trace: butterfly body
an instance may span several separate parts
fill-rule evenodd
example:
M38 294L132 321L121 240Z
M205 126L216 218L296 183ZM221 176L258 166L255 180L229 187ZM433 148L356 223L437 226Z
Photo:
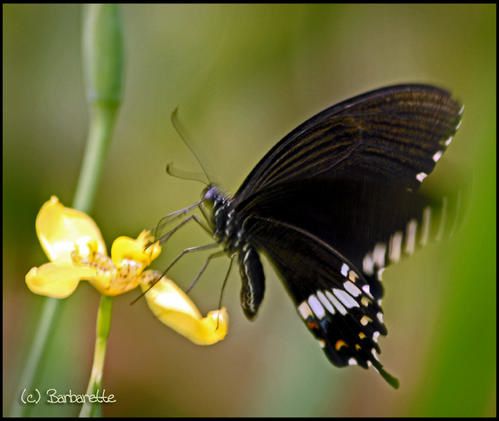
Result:
M293 300L298 314L333 364L340 367L351 365L374 368L395 388L399 382L385 371L378 359L378 337L387 333L383 317L381 275L384 269L433 239L439 239L453 224L448 197L436 201L420 193L419 186L439 161L460 124L463 108L446 90L428 85L413 84L386 87L354 97L324 110L303 123L278 142L258 163L232 197L225 194L216 186L210 185L203 191L201 203L211 211L209 222L215 240L231 258L237 256L242 280L241 305L249 320L255 317L265 294L265 278L259 253L265 254Z
M202 200L211 212L209 220L213 236L216 241L221 244L224 250L229 256L241 251L244 245L242 241L243 235L242 224L236 216L232 198L224 193L216 185L210 185L202 192Z

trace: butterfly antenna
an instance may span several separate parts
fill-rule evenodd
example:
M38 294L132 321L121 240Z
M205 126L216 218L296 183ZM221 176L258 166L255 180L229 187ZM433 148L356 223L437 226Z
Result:
M185 180L201 182L202 184L207 185L206 181L203 179L201 179L201 174L183 170L177 169L179 168L174 168L173 163L173 162L166 164L166 173L171 176L181 179Z
M195 158L200 166L209 184L211 181L208 175L206 170L198 156L190 145L188 141L187 142L188 137L185 130L180 121L178 117L178 108L177 106L173 112L172 111L171 117L171 121L173 125L179 136Z

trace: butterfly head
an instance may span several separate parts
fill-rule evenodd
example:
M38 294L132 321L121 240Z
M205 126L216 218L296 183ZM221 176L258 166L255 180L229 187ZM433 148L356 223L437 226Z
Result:
M201 195L202 199L208 202L215 202L217 198L221 195L221 193L218 187L213 184L209 184L205 189L204 188Z
M224 194L220 188L214 184L209 184L202 192L201 196L203 201L209 206L213 206L217 207L219 204L227 202L228 198L226 194Z
M209 209L212 214L219 208L223 207L226 201L226 197L224 193L219 189L219 187L211 183L205 188L204 188L201 194L201 198L204 205Z

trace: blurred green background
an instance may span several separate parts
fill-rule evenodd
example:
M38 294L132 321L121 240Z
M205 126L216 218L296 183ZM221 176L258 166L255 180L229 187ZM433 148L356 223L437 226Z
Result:
M93 214L109 244L118 235L136 236L143 227L152 227L163 214L196 201L202 185L167 177L164 164L173 160L177 167L197 171L197 164L173 130L168 116L176 106L193 139L193 145L212 176L225 190L233 193L260 157L281 137L311 115L340 100L383 85L404 82L428 82L449 88L466 105L463 123L454 141L428 182L452 179L456 167L473 186L464 223L451 241L427 248L385 272L385 318L390 334L381 340L383 364L401 379L401 388L393 391L375 372L355 368L339 369L330 365L310 333L305 329L284 290L266 263L268 291L256 322L247 322L239 306L239 275L234 269L223 300L231 315L228 339L210 348L197 347L157 322L143 302L129 306L136 293L116 298L104 380L106 392L115 394L118 402L103 409L106 416L492 416L496 410L496 5L417 5L413 6L313 5L127 5L122 7L125 30L126 66L125 95ZM82 78L80 5L3 5L3 356L4 414L17 393L15 389L40 312L43 299L28 292L23 280L27 270L46 261L35 234L34 221L40 205L53 194L70 206L79 172L88 122ZM81 393L86 389L91 364L98 293L83 283L72 297L66 300L36 385ZM191 294L204 312L216 307L228 259L218 259ZM181 248L208 242L205 234L193 225L173 237L155 267L161 270ZM180 285L186 288L204 257L191 255L170 272ZM77 415L79 405L38 406L31 408L31 415Z

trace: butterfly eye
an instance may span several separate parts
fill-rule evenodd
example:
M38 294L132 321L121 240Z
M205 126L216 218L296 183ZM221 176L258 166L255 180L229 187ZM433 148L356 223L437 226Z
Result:
M204 189L202 193L202 199L208 202L208 203L212 203L216 201L219 198L223 196L223 195L217 187L212 185L210 185Z

